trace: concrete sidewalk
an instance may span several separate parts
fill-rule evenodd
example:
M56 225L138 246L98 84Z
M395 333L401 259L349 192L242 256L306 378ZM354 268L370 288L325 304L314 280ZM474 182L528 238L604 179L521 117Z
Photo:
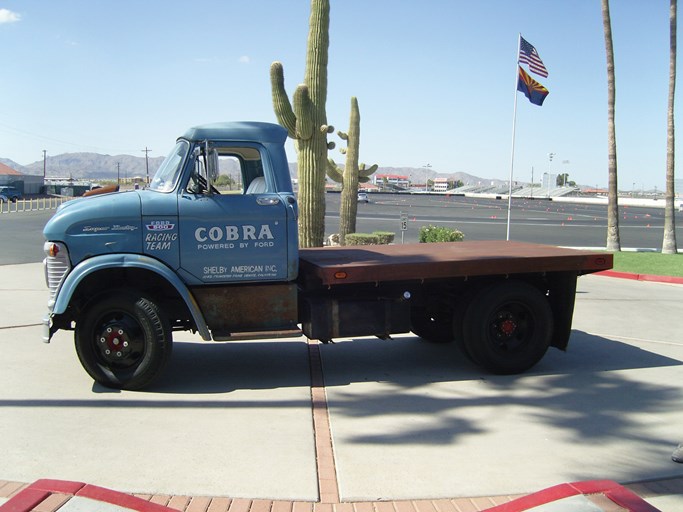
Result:
M324 510L395 512L482 510L562 483L608 479L625 485L661 510L683 510L683 466L670 461L671 452L683 439L683 286L588 276L580 278L572 339L567 354L552 349L538 366L526 374L506 377L484 374L461 356L454 345L428 345L410 334L391 341L362 339L311 348L304 339L219 344L201 342L183 333L177 334L173 358L162 380L146 392L116 392L93 384L78 362L70 333L59 332L49 346L40 342L40 322L48 299L40 264L0 266L0 297L4 308L0 320L0 403L3 420L0 425L0 497L10 498L45 477L121 490L179 510L283 511ZM321 361L316 371L315 352Z

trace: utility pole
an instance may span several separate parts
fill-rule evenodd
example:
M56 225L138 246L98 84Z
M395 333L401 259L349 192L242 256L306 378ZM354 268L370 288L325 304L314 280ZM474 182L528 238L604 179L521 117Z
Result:
M153 150L146 148L143 150L141 150L145 153L146 167L146 182L148 186L150 182L149 177L149 172L148 157L148 153Z
M46 150L42 150L43 154L43 161L44 165L43 166L43 176L45 182L46 174Z
M121 163L117 162L117 185L121 186L120 185L120 164Z

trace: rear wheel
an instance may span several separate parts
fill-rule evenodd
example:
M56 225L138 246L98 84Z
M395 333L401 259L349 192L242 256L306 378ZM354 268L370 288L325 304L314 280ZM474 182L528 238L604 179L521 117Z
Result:
M463 342L467 351L471 355L473 360L491 372L499 374L514 374L523 372L535 365L544 355L550 344L553 327L553 316L548 300L539 290L521 281L506 281L484 289L473 298L463 319Z
M75 333L75 344L77 353L83 367L94 380L105 386L120 389L140 389L150 384L162 371L171 353L172 345L171 331L156 305L151 299L132 293L119 292L95 301L85 310L81 321L77 323Z

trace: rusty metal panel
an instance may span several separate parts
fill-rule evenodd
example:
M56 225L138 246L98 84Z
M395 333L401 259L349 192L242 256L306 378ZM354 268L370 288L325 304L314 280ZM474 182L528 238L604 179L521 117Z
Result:
M305 335L312 339L317 339L325 341L336 338L360 336L385 336L391 334L410 332L410 302L399 299L343 299L315 297L310 297L302 301L302 329Z
M291 329L296 327L298 311L297 304L297 285L288 283L276 283L278 284L219 286L205 286L195 287L191 290L199 304L209 328L214 332L234 332Z
M476 241L468 242L340 247L304 249L300 250L300 272L304 283L316 280L325 285L411 280L423 280L443 278L547 272L572 271L581 274L606 270L612 267L612 254L577 250L537 244L501 241Z

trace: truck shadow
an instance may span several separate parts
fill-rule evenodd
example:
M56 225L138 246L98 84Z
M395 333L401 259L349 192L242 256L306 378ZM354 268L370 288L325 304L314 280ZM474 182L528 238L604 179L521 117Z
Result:
M374 338L360 338L320 346L326 388L366 382L387 382L402 388L413 388L437 382L450 382L479 380L512 382L517 379L543 375L574 375L584 373L681 365L683 362L616 341L574 330L567 353L551 348L541 362L524 374L513 376L494 376L467 360L456 344L434 344L425 342L415 336L404 336L391 340L381 340ZM221 393L239 389L268 389L309 386L311 381L308 359L308 345L302 340L212 343L200 342L175 342L173 356L161 379L146 391L165 394L192 394Z
M487 374L467 360L454 344L429 344L412 335L389 341L364 338L320 346L329 411L334 425L344 425L343 442L350 445L421 446L444 446L463 441L470 436L498 432L506 421L516 421L550 428L577 442L598 444L622 439L624 443L634 443L653 453L668 449L671 442L642 427L643 415L670 415L681 399L681 385L653 379L628 371L681 366L681 361L609 339L574 330L568 354L552 349L534 369L522 375L502 376ZM165 378L151 391L162 394L222 393L237 389L274 389L289 386L309 386L308 348L304 341L214 344L179 344ZM269 403L267 399L247 404L227 397L202 401L220 408L243 407L306 407L299 401L288 403ZM635 479L656 468L643 463ZM503 411L508 420L494 420Z
M339 429L338 442L348 446L385 446L389 451L394 447L433 446L467 446L473 436L485 436L492 443L485 451L505 439L513 443L525 437L521 432L530 429L542 436L547 431L552 438L591 447L600 454L602 445L628 446L642 455L638 465L615 468L615 472L627 480L644 479L662 471L660 454L671 449L672 440L665 430L649 428L653 417L669 423L674 418L683 395L679 383L665 377L675 375L671 370L657 378L652 369L682 366L682 361L580 331L573 331L568 354L553 349L533 370L521 375L501 376L486 374L470 363L451 346L428 345L423 348L416 339L406 339L393 357L373 346L359 347L355 355L344 344L323 347L323 360L328 401L332 421ZM514 448L498 444L500 450L514 452Z

